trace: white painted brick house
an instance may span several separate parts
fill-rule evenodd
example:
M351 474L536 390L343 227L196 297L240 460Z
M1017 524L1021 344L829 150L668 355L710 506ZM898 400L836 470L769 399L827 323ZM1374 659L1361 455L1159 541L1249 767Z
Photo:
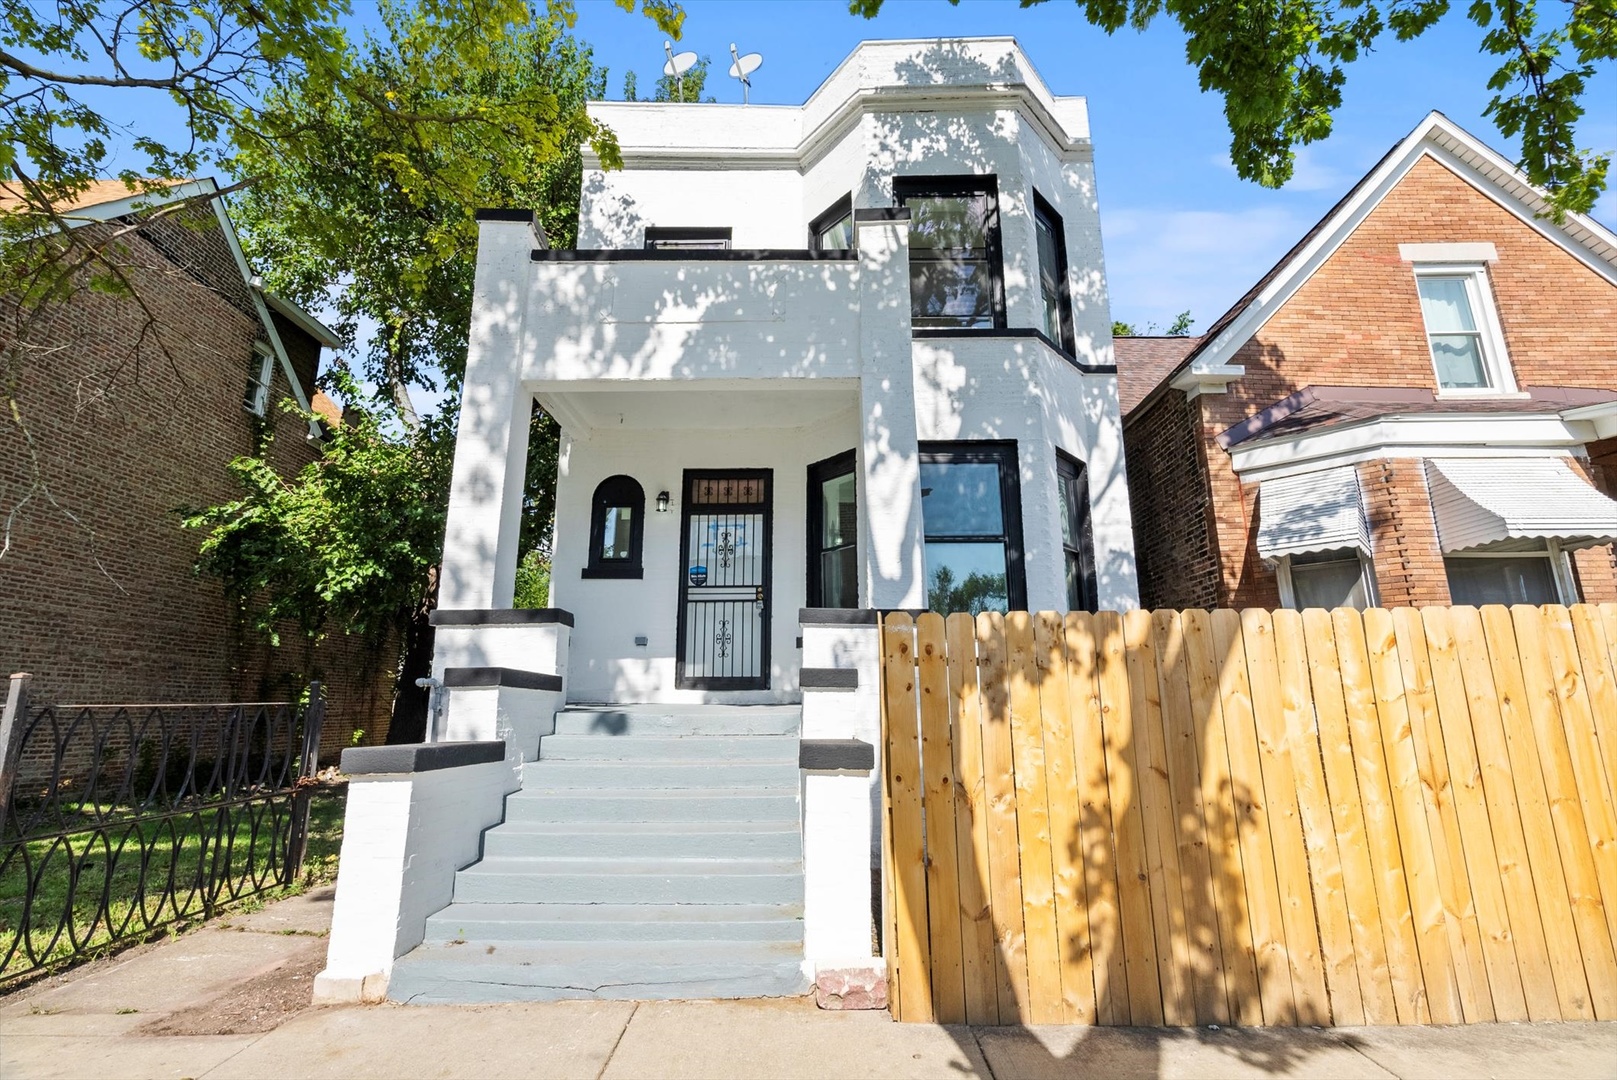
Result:
M1138 599L1086 102L1052 95L1012 38L863 43L801 107L597 102L591 112L618 135L624 168L607 172L586 156L578 251L550 251L527 211L483 214L471 337L447 529L434 673L445 687L431 747L353 758L354 785L325 994L355 996L382 985L401 1000L482 1000L584 993L642 997L791 992L827 967L869 967L878 726L876 613L885 609L1129 609ZM550 611L512 611L528 420L535 401L562 425ZM380 913L374 899L422 889L406 871L417 838L473 865L433 881L430 919L410 897ZM447 769L506 797L502 822L481 838L486 804L417 774ZM373 841L399 853L380 870L349 852ZM366 840L351 830L359 810L387 790L391 811L368 810ZM462 800L457 822L445 828L446 798Z

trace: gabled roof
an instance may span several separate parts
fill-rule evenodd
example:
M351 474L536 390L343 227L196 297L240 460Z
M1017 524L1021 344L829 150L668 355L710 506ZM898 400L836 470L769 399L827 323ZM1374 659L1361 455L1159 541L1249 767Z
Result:
M1227 380L1241 371L1228 366L1236 354L1339 247L1421 159L1430 156L1599 274L1617 285L1617 234L1585 214L1569 213L1559 225L1548 216L1550 201L1508 160L1435 110L1385 155L1302 238L1229 309L1211 324L1194 349L1142 396L1141 405L1170 385L1187 390L1207 378Z
M1125 416L1171 372L1175 370L1201 341L1201 336L1121 336L1112 338L1117 377L1120 410Z

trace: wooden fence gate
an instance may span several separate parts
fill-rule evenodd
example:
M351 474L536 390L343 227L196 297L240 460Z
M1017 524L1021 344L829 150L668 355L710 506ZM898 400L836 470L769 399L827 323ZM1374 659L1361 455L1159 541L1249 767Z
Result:
M888 615L883 631L885 949L894 1017L908 1022L1343 1025L1617 1018L1617 654L1617 605L1317 611L1173 611L1085 614Z

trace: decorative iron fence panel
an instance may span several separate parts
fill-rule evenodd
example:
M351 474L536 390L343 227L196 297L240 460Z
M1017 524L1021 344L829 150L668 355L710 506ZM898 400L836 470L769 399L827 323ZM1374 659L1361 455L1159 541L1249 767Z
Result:
M88 705L30 704L27 675L13 676L0 729L0 984L192 916L211 916L218 906L295 880L302 862L324 705L319 682L311 685L307 703Z

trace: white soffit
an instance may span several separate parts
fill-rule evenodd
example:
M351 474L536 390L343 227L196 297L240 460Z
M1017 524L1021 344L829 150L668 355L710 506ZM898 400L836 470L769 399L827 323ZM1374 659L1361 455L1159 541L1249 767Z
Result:
M1262 481L1257 505L1259 522L1257 550L1264 559L1274 561L1289 555L1353 548L1365 553L1370 551L1369 532L1364 514L1357 469L1351 465Z
M1617 503L1577 476L1563 458L1435 458L1426 460L1427 481L1442 551L1455 552L1518 539L1558 539L1573 547L1617 540Z

